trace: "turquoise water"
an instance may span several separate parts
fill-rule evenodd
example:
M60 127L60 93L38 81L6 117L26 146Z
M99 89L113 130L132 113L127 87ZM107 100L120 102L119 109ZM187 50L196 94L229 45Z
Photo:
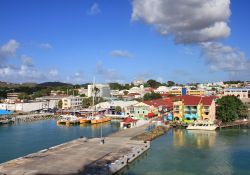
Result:
M56 121L52 119L52 120L37 121L35 122L27 123L12 125L0 125L0 163L13 159L47 148L78 138L82 136L90 138L93 137L100 137L101 131L101 124L95 125L85 124L87 125L69 126L69 127L61 125L59 126L56 125ZM109 123L102 124L103 136L105 136L118 130L119 130L119 123L115 122L107 122Z
M122 171L117 174L121 175L250 175L250 129L228 129L211 132L212 131L189 131L180 129L178 130L171 130L166 135L162 136L151 142L151 149Z

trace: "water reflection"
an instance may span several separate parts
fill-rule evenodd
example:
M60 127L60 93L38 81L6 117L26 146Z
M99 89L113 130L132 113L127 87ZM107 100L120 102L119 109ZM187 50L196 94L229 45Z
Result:
M15 125L6 125L0 126L0 163L4 162L8 160L12 159L53 146L75 139L82 137L92 138L93 137L101 137L101 126L102 128L102 135L105 137L110 134L120 129L119 123L112 122L108 122L101 124L93 125L89 124L83 125L57 125L55 120L45 120L43 121L39 121L28 123L24 123Z
M190 130L174 129L173 132L173 145L176 147L185 147L190 146L200 149L212 147L215 145L216 135L217 134L216 131L204 131Z

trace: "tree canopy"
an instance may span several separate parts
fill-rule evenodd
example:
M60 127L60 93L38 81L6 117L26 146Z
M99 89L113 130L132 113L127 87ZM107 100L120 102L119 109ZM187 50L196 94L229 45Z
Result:
M143 100L147 101L148 100L159 99L163 97L158 93L151 92L153 93L146 93L143 98Z
M234 120L245 117L247 113L247 109L245 105L243 104L241 100L234 96L225 96L217 100L216 105L217 103L216 111L217 119L219 119L223 121L224 122L234 121Z
M115 108L115 112L118 114L120 114L122 110L123 109L119 106L116 106Z
M159 88L157 87L161 86L161 83L155 80L151 79L147 81L147 83L150 87L155 88Z

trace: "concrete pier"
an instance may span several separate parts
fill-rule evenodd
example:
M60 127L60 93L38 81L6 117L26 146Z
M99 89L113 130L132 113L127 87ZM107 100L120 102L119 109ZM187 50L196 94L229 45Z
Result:
M144 143L143 141L130 140L131 138L139 134L142 134L145 130L146 126L141 126L141 127L124 130L120 131L109 136L105 138L104 144L100 143L101 139L99 138L88 139L84 138L79 139L60 145L32 154L1 164L0 165L0 175L4 174L9 175L23 174L36 175L49 175L62 174L67 175L71 174L75 175L82 174L112 174L118 171L149 148L150 146L149 142Z

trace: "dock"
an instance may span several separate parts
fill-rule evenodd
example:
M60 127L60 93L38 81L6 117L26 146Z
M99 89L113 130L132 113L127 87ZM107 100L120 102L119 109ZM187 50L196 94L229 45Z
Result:
M223 123L219 124L219 128L225 128L232 127L236 127L240 128L241 127L248 126L250 123L250 121L246 120L247 121L242 120L238 120L238 121Z
M146 125L138 127L119 131L107 137L105 137L104 144L101 144L101 139L97 138L89 139L85 138L81 138L53 147L16 159L0 164L0 175L14 175L18 174L41 175L51 175L60 174L65 175L96 174L113 174L129 164L131 162L150 148L150 142L131 140L132 137L145 132Z

